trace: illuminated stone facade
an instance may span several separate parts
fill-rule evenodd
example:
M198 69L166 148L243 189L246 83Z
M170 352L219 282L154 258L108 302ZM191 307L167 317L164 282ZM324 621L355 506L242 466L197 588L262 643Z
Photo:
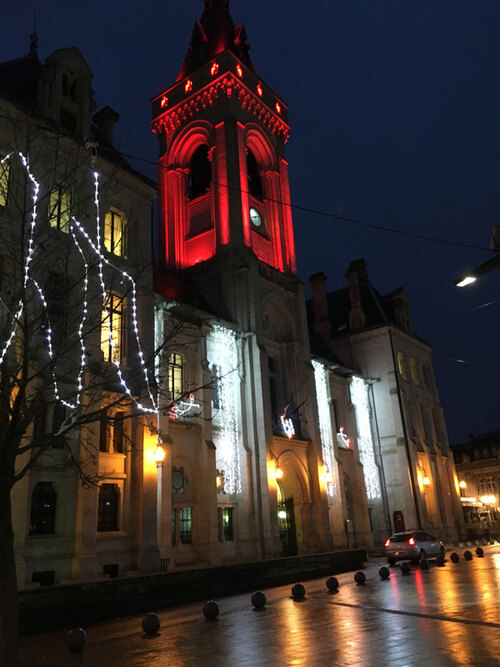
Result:
M459 504L457 480L432 368L431 347L415 335L412 327L407 295L401 290L381 297L369 280L364 259L351 263L346 275L348 287L327 294L325 287L325 276L319 273L311 277L313 297L308 305L311 325L312 349L329 350L340 367L349 368L351 398L357 421L360 455L364 468L368 500L376 542L381 542L389 531L422 528L445 539L455 539L463 534L463 521ZM369 461L362 455L370 438L371 442ZM360 419L359 405L363 408L365 419ZM367 382L362 384L356 376L362 376Z

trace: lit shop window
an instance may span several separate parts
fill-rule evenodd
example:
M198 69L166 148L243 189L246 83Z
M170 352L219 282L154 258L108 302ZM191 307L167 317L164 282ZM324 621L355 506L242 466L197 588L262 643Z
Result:
M50 227L66 232L69 232L69 224L71 213L71 196L69 191L58 185L51 190L49 201L49 221Z
M126 219L123 213L111 209L105 214L104 233L104 245L107 250L117 256L121 257L125 257L126 247Z

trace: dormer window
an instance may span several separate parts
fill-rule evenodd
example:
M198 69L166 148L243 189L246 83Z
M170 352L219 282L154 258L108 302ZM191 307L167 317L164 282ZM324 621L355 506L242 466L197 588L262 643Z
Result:
M74 101L77 99L76 92L76 83L73 71L68 71L63 74L62 81L62 92L65 97L68 97Z
M263 200L263 190L262 183L256 159L251 149L247 148L247 172L248 194L260 200Z
M191 160L188 181L188 195L190 199L194 199L206 193L210 188L212 180L212 173L211 164L208 155L208 145L200 145L194 152Z

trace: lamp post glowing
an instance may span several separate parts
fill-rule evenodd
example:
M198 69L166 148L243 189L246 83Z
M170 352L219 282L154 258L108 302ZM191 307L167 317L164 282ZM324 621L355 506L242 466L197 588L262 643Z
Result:
M274 475L275 479L282 479L283 475L283 470L277 465L274 471Z
M467 483L463 480L462 479L459 483L459 487L462 489L468 488L467 487Z
M423 484L426 486L430 486L431 482L430 478L428 476L424 476L423 480Z
M154 454L154 458L157 464L158 467L162 464L165 457L165 452L163 448L162 448L160 444L158 444L155 450Z

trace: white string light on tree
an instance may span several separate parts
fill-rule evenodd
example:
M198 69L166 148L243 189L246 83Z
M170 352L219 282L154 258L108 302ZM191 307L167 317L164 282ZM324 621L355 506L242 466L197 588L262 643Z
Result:
M87 248L98 260L98 272L103 304L104 319L109 315L106 302L109 291L106 287L105 266L112 273L116 273L121 276L122 284L127 282L130 292L127 296L131 305L131 324L142 374L151 404L150 406L145 405L134 396L129 386L118 358L112 360L119 380L124 392L128 395L139 410L145 413L158 413L158 407L150 385L149 372L140 340L138 319L136 283L130 274L113 265L101 251L99 199L99 173L94 169L94 200L96 216L96 238L95 243L82 224L72 216L69 226L70 235L84 265L84 275L82 291L83 297L77 335L80 349L80 362L75 384L75 399L71 402L62 397L57 376L57 368L53 366L52 374L54 395L55 399L73 411L81 404L87 353L85 337L85 329L88 318L90 264L87 259L84 248L77 238L78 232L86 242ZM47 323L45 334L45 345L48 356L54 365L55 361L52 337L53 330L48 311L48 304L42 286L32 273L31 263L37 249L35 234L38 222L37 206L39 197L40 185L31 172L28 158L19 152L17 156L24 168L32 187L32 205L29 224L27 246L24 260L23 273L24 289L28 288L31 283L34 287L34 293L42 307ZM0 353L0 365L3 361L12 344L25 308L25 302L22 297L12 318L8 337ZM108 326L110 350L114 345L111 328ZM0 165L11 158L16 153L10 153L0 161ZM64 382L68 384L66 376Z

